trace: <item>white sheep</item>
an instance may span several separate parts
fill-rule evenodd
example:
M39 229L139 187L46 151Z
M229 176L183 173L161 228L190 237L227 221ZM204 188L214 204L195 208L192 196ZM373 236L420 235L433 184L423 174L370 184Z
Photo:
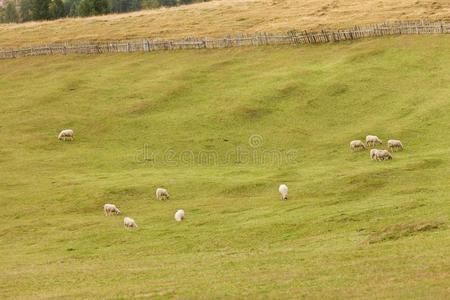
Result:
M281 196L281 200L287 200L288 198L288 189L287 185L283 184L282 183L279 187L279 192Z
M371 135L367 135L366 138L366 144L369 146L373 146L377 144L382 144L382 142L377 136Z
M392 156L390 152L386 150L378 150L376 154L377 161L378 160L391 160L392 158Z
M354 140L350 142L350 149L353 151L359 150L363 149L362 150L366 149L366 147L362 141L360 140Z
M373 160L377 159L377 153L381 150L375 149L371 149L370 152L370 158Z
M58 138L60 140L73 140L74 138L74 131L70 129L66 129L64 130L63 130L59 133Z
M403 146L400 140L394 140L390 139L389 141L388 139L388 148L392 151L399 150L403 150Z
M174 216L175 220L179 222L183 220L185 218L185 214L184 210L180 209L179 211L178 209Z
M167 190L163 188L157 188L156 191L156 198L159 200L165 200L169 199L169 194Z
M126 217L124 219L124 226L127 228L136 228L138 227L134 220L132 218Z
M114 213L117 215L121 214L121 211L115 206L117 205L111 204L105 204L104 207L104 211L106 216L108 216Z

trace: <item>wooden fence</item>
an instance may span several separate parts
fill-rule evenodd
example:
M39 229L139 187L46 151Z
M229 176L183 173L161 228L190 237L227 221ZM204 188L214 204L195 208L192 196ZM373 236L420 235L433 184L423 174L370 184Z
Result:
M247 35L239 34L235 37L215 38L189 38L178 40L169 40L147 39L118 41L102 42L72 43L56 44L42 46L33 46L14 49L0 49L0 59L14 58L28 56L51 55L60 54L64 55L71 54L92 54L111 53L134 52L145 52L165 50L196 49L208 49L253 46L270 45L294 45L324 43L346 41L370 37L412 34L446 34L450 33L450 23L443 21L404 21L400 22L387 22L382 24L359 26L344 30L330 31L317 31L313 32L292 30L284 34L278 34L260 33L253 35Z

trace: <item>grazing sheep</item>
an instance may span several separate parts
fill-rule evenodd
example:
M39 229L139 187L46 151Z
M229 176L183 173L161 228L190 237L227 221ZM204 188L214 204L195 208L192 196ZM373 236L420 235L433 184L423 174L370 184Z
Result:
M66 129L64 130L63 130L59 133L58 138L60 140L64 140L62 141L69 140L73 140L74 138L74 131L70 129Z
M127 228L136 228L138 227L134 220L132 218L126 217L124 219L124 226Z
M114 213L117 215L121 214L121 211L115 206L117 205L111 204L105 204L104 207L104 211L106 216L108 216Z
M366 149L366 147L362 141L360 140L354 140L350 142L350 148L352 151L361 150L361 149L364 150Z
M157 188L156 193L156 198L159 200L168 200L169 198L169 194L167 190L163 188Z
M373 160L377 159L377 153L382 150L375 149L371 149L370 152L370 158Z
M386 150L379 150L376 154L377 160L391 160L392 158L392 156L390 152Z
M177 211L174 216L175 220L179 222L183 220L185 218L185 214L184 210L181 209Z
M392 140L388 140L388 147L391 151L400 150L402 151L403 150L403 146L400 140L394 140L390 139Z
M279 192L281 196L281 200L287 200L288 198L288 189L287 185L283 184L282 183L279 187Z
M371 135L367 135L366 138L366 144L369 146L373 146L377 144L382 144L382 142L377 136Z

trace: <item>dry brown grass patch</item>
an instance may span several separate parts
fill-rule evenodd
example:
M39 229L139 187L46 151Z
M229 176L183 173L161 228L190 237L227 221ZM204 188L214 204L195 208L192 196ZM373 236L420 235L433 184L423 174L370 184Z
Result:
M450 19L450 2L446 0L368 0L364 1L344 0L323 1L319 0L306 0L302 1L292 0L219 0L171 8L165 8L128 13L86 18L71 18L52 21L0 25L0 48L72 41L101 41L136 38L180 38L192 36L199 37L221 37L238 33L273 32L285 32L292 29L307 30L325 28L333 29L362 24L383 22L387 20Z
M380 231L375 232L370 235L366 241L366 243L371 244L392 240L396 240L405 237L415 235L421 233L438 229L443 226L443 223L434 221L430 221L426 222L419 222L407 224L398 224L387 227Z

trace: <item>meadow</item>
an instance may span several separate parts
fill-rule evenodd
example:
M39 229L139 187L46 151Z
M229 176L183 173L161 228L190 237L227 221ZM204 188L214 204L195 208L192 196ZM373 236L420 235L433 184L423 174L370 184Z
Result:
M214 299L220 298L337 299L449 299L450 274L450 157L450 36L404 36L344 43L295 47L270 47L88 56L33 57L0 61L0 266L0 299L116 299L143 298ZM403 140L405 151L393 153L393 161L377 162L370 160L368 151L351 153L348 143L354 139L362 139L368 134ZM104 203L116 203L125 215L118 217L104 217L102 209ZM75 130L74 142L60 142L55 136L65 127ZM169 189L171 200L157 201L153 192L159 185ZM281 202L277 191L280 182L289 185L289 200ZM124 230L123 216L132 216L140 227L136 230ZM179 207L186 211L186 220L177 224L172 216Z
M83 18L69 18L45 22L29 22L21 24L0 24L0 48L11 48L55 43L97 41L102 42L114 40L147 38L154 39L179 39L189 37L223 37L240 33L254 34L258 32L280 33L292 30L305 30L342 29L360 25L403 20L449 20L450 12L450 2L446 0L368 0L361 1L347 0L326 1L314 0L215 0L213 1L183 6L140 11L131 13Z

